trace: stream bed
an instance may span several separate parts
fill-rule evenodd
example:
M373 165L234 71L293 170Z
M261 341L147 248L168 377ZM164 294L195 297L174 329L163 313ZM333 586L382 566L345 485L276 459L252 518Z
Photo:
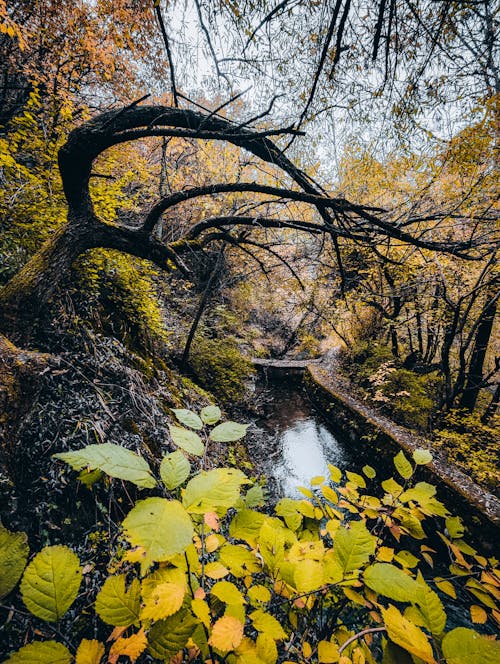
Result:
M318 476L329 477L328 464L333 464L343 470L350 470L359 473L365 464L371 465L378 470L383 466L387 467L387 461L369 458L365 451L335 435L330 426L325 423L302 389L300 379L287 379L282 381L275 381L259 389L265 405L266 416L256 422L257 426L265 432L264 443L268 447L267 453L263 450L259 462L262 472L269 478L271 492L277 496L302 497L297 486L309 486L311 478ZM391 470L387 468L389 475Z

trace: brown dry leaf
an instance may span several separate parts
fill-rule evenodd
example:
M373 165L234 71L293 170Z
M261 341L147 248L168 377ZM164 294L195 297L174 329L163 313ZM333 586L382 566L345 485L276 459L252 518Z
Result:
M120 656L128 656L131 662L134 663L146 648L147 644L147 639L143 628L139 632L127 638L118 638L112 646L109 653L108 664L116 664Z
M204 521L207 526L216 532L220 531L219 518L216 512L208 512L204 514Z
M116 626L110 634L107 640L107 642L113 641L119 638L126 631L127 627L120 626Z

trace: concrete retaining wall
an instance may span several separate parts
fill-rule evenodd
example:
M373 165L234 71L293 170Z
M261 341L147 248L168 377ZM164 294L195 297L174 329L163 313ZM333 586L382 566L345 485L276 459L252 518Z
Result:
M392 458L401 448L410 455L417 448L426 448L431 450L431 443L408 430L375 413L364 404L349 394L349 387L333 377L323 368L311 364L303 376L308 395L331 425L345 439L357 445L368 446L373 453ZM470 480L464 473L440 458L433 452L434 458L430 465L419 468L420 478L436 485L438 489L438 495L452 512L460 515L474 537L479 539L484 545L493 545L499 534L500 522L500 501L492 494Z

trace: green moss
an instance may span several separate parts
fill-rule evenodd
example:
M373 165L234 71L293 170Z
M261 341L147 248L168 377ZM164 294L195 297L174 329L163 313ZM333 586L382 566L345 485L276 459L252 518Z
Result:
M196 375L204 386L209 388L213 393L224 401L238 402L244 398L246 390L245 384L255 372L251 362L242 356L234 339L230 337L225 339L210 339L200 335L196 340L191 350L190 363Z
M93 322L103 331L117 337L130 348L139 352L144 351L155 356L157 349L168 342L168 336L163 323L163 317L153 279L157 272L145 262L113 250L99 249L88 253L77 261L75 269L80 287L89 299L87 303L92 311ZM149 366L146 374L151 374Z

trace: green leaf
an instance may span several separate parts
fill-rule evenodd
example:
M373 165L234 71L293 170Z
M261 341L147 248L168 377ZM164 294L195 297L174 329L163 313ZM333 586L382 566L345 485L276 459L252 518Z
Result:
M110 443L90 445L80 450L56 454L52 456L66 462L75 470L86 468L91 470L98 469L112 477L130 481L142 488L154 488L156 483L148 463L141 457L135 453L120 446Z
M405 618L403 616L396 607L391 605L386 609L382 608L381 610L390 640L392 641L413 655L430 664L435 663L432 648L425 634L421 629Z
M399 474L405 479L409 479L413 474L413 469L411 464L407 458L402 450L394 457L394 464Z
M104 474L101 470L97 469L90 471L86 468L85 468L78 474L77 479L89 489L97 482L102 479Z
M460 518L458 517L448 517L445 522L446 528L451 538L454 539L461 538L464 534L464 528Z
M189 512L201 514L211 511L217 511L224 513L235 504L239 497L241 486L250 482L241 470L229 468L217 468L207 472L203 471L188 482L183 495L183 505Z
M0 599L6 596L16 585L26 565L29 552L29 548L26 534L22 532L12 532L6 529L0 523Z
M11 655L5 662L5 664L69 664L72 660L72 656L69 650L62 644L51 640L31 643L23 647L19 650Z
M246 435L246 432L249 425L241 424L232 421L228 421L216 426L210 433L210 438L215 442L221 442L225 443L238 441Z
M382 664L414 664L414 661L409 653L401 648L401 647L390 641L387 641L383 651L383 657Z
M203 422L197 414L190 410L186 409L172 409L172 411L175 415L179 422L184 425L196 430L200 430L203 426Z
M413 453L413 459L417 465L425 465L431 462L433 458L431 452L425 449L418 448Z
M185 509L178 501L154 497L139 501L122 523L125 535L132 545L143 547L146 551L148 561L164 561L176 554L183 553L191 542L194 532L192 521Z
M97 613L103 621L110 625L127 627L136 623L139 617L140 609L140 594L141 588L139 580L134 577L127 591L125 586L126 578L125 573L108 577L96 598L95 609Z
M148 636L148 650L152 656L162 661L169 660L174 655L184 648L199 623L186 611L182 610L166 619L156 622L149 631Z
M371 479L375 478L376 474L376 472L374 468L368 465L364 465L366 466L363 466L362 471L365 475L367 478Z
M21 584L21 591L24 602L29 611L46 622L56 622L64 615L76 598L81 583L82 573L78 557L70 548L60 545L46 547L37 554L25 570Z
M211 588L210 593L225 603L230 605L237 604L242 604L246 603L244 597L237 587L233 583L226 581L219 581Z
M400 569L391 564L383 563L375 563L366 569L364 573L364 581L367 586L378 594L383 595L397 601L404 602L416 601L415 600L421 587L419 583Z
M190 473L191 466L188 460L180 450L166 455L162 460L160 467L160 476L166 487L170 490L174 489L181 485L188 477Z
M257 546L257 540L259 536L260 530L266 518L264 514L250 509L243 509L237 513L235 517L232 520L229 529L229 533L232 538L245 541L253 547Z
M205 449L204 445L200 437L195 433L184 428L171 425L169 425L170 434L174 443L179 447L180 447L190 454L196 456L203 456Z
M254 484L246 493L244 497L244 502L247 508L252 508L265 505L265 499L264 492L262 488L259 484Z
M259 560L256 557L246 546L227 544L220 549L219 558L220 563L230 570L233 576L240 578L256 572L260 571L261 567Z
M400 500L405 503L411 500L419 503L422 505L426 504L429 500L435 496L436 492L436 487L425 482L418 482L415 486L408 489L399 496Z
M202 409L200 413L201 418L204 423L209 425L213 425L217 423L221 418L222 414L220 408L212 405L213 406L207 406Z
M414 601L418 606L421 613L425 621L425 627L434 635L438 636L443 633L446 625L446 614L439 596L426 584L419 584L419 589L416 597Z
M471 629L460 627L447 633L444 638L442 644L442 648L447 664L497 664L500 660L500 641L488 639Z
M352 572L360 568L363 564L367 562L375 550L375 539L368 531L363 521L356 521L351 523L349 528L341 526L338 530L335 539L334 554L334 558L339 564L344 573Z
M282 498L277 504L275 508L275 513L284 518L286 525L292 530L296 532L302 523L303 516L298 509L299 501L289 498Z

